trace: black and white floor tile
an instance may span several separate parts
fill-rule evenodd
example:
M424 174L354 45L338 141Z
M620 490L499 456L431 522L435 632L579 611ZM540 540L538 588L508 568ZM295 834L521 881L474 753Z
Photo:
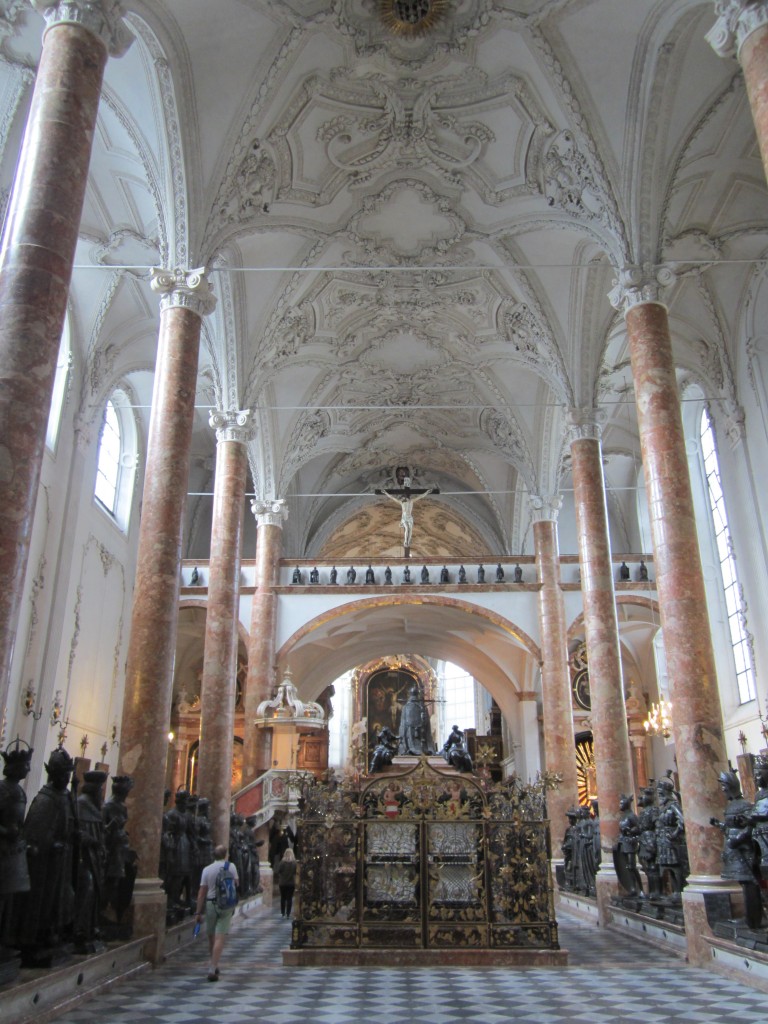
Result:
M206 981L207 946L202 938L181 951L160 968L123 983L56 1019L59 1024L241 1024L248 1019L263 1024L434 1024L529 1022L533 1024L725 1024L764 1024L768 1019L768 996L682 962L634 940L563 915L560 919L560 944L570 952L568 968L315 968L282 966L280 951L290 942L290 924L273 912L271 916L239 919L229 937L217 984Z

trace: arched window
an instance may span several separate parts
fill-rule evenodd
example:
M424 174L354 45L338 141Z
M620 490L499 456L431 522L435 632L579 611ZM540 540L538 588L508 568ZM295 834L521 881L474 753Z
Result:
M136 428L128 399L124 392L117 390L106 403L99 440L96 476L94 494L97 504L111 516L123 530L127 529L134 482L136 459Z
M741 586L739 582L721 481L719 465L714 433L708 413L706 409L701 413L700 426L701 447L715 537L726 604L728 624L735 661L737 682L740 702L745 703L755 699L756 693L754 674L748 633L746 628Z

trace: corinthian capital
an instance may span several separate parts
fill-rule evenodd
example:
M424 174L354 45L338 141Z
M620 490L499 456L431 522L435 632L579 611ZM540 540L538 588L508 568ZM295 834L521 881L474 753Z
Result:
M211 410L209 417L209 425L216 430L217 442L232 441L246 444L253 437L253 427L250 421L251 409L244 410L231 410L227 411L217 410Z
M587 439L601 441L602 427L607 418L605 412L591 407L574 408L567 410L568 438L571 442L578 440Z
M284 499L252 499L251 504L251 509L256 519L258 526L269 525L281 527L288 518L288 510Z
M562 504L563 498L559 495L536 495L532 494L528 496L533 522L546 521L557 521Z
M58 24L75 24L90 32L102 41L111 56L120 57L127 51L134 40L134 36L123 20L123 10L120 0L31 0L32 6L42 14L46 22L46 31Z
M675 273L670 267L663 265L644 264L643 266L626 267L619 270L612 289L608 295L609 301L615 308L625 314L635 305L646 303L660 303L662 292L675 282Z
M172 271L158 268L151 268L151 289L162 296L160 305L161 311L170 307L182 307L190 309L201 317L212 313L216 305L216 298L213 294L204 268L190 270L176 269Z
M743 43L753 31L768 24L768 0L716 0L715 7L716 23L706 35L707 40L718 55L722 57L738 56Z

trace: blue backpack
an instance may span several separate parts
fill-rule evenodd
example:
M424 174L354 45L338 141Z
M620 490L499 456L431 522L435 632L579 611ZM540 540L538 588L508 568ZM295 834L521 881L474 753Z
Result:
M229 870L229 861L225 860L217 875L215 883L215 905L218 910L229 910L234 908L238 902L238 895L235 880Z

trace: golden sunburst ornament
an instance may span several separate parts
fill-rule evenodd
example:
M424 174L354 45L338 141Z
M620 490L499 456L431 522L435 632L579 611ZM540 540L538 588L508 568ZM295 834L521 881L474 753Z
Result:
M401 36L421 36L433 28L443 16L445 11L448 6L449 0L379 0L380 15L385 25L394 33Z

